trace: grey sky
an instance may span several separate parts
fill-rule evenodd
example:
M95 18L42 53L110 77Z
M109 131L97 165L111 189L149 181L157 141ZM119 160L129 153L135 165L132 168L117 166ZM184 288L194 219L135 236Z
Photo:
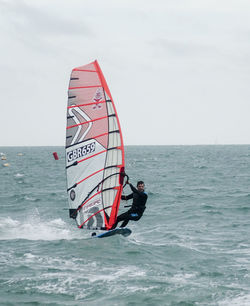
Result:
M250 88L249 83L250 73L250 0L178 0L156 0L152 1L126 0L71 0L0 0L1 70L1 96L0 145L64 145L66 120L67 90L71 68L83 65L97 59L104 73L113 97L121 123L125 144L250 144L250 138Z

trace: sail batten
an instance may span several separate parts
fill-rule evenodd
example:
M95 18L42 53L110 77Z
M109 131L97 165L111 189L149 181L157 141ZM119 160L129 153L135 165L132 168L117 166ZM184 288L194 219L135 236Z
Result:
M70 126L67 127L67 129L69 129L82 125L90 123L96 121L106 119L110 117L114 117L117 115L113 114L110 114L110 115L98 118L93 119L88 121L83 122ZM69 119L75 117L73 116L69 116Z
M97 61L84 66L75 68L71 72L68 94L67 116L66 139L66 159L67 187L70 213L70 217L74 218L79 228L95 229L99 228L104 229L111 229L116 220L120 202L123 185L124 161L124 147L120 125L115 106L110 91Z
M81 106L95 105L97 103L95 102L90 102L92 103L88 103L75 105L68 106L68 108L73 108ZM112 101L99 101L98 104L103 103L110 102Z

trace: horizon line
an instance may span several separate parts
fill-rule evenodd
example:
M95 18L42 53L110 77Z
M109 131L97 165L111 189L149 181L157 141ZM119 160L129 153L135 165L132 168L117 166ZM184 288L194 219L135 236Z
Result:
M246 145L250 145L250 143L237 143L239 144L233 143L225 143L227 144L219 143L221 144L216 143L216 144L203 143L201 144L130 144L124 145L124 147L129 146L229 146ZM2 147L65 147L65 145L0 145L0 149Z

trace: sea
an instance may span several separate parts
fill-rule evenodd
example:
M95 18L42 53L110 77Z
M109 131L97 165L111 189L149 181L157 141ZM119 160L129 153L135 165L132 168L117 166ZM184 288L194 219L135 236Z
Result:
M69 218L66 186L64 147L0 147L0 305L88 305L92 306L177 305L181 306L202 305L250 305L250 145L209 145L205 146L125 146L126 171L132 184L136 184L137 180L144 180L148 196L147 207L142 218L137 222L132 221L127 225L133 232L128 238L120 235L101 239L91 238L91 231L78 229L74 220ZM59 160L54 159L52 152L58 152ZM130 190L128 186L124 189L124 194L129 194ZM121 203L121 211L125 211L124 203Z

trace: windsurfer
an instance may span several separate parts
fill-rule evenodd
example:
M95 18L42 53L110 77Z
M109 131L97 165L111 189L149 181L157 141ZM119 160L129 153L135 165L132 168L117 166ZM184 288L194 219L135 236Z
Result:
M117 220L113 227L113 229L117 227L118 222L123 221L123 222L120 227L125 227L128 223L130 220L137 221L141 218L143 214L146 207L147 195L144 191L145 186L143 181L138 181L136 189L132 184L127 181L132 191L132 193L126 196L122 194L121 200L126 200L133 199L133 201L130 209L126 212L122 214L117 217Z

